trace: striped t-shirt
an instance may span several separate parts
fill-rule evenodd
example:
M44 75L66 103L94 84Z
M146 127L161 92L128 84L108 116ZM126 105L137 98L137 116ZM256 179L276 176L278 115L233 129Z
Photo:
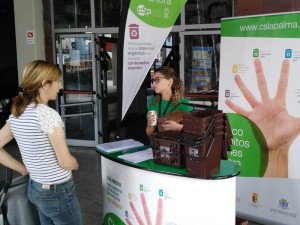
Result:
M22 159L31 177L35 181L44 184L50 184L61 183L67 180L71 177L71 171L64 170L59 164L57 158L48 137L48 133L53 133L53 128L64 125L59 114L53 109L43 104L29 104L22 115L17 118L11 114L8 120L13 134L21 153Z

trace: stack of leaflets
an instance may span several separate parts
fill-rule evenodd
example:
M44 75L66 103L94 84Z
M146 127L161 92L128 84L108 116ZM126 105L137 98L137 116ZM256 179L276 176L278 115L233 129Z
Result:
M153 153L152 148L148 148L148 149L127 154L118 156L118 158L120 158L126 161L134 163L137 163L151 159L153 159Z
M115 151L120 151L131 148L143 147L144 145L144 144L138 141L136 141L132 139L127 139L123 140L106 143L104 143L96 145L96 149L103 152L108 153L117 152Z

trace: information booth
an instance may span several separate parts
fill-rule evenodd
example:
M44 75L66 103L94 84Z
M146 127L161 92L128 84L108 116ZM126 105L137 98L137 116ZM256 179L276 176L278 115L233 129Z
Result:
M193 177L189 174L185 168L177 168L155 163L151 157L152 149L147 146L137 147L111 153L104 152L100 149L96 147L96 151L101 155L101 162L103 194L103 206L104 224L110 225L111 224L142 224L150 221L154 224L190 225L209 224L235 224L236 186L236 177L240 171L239 165L227 160L221 160L220 172L207 179L201 179ZM135 157L137 161L127 160L124 159L124 155L135 154L141 154ZM149 158L148 160L139 162L138 157Z

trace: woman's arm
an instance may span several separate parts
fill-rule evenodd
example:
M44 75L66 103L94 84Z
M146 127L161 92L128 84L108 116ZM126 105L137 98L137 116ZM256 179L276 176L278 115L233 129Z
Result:
M153 126L147 125L146 130L147 135L150 136L154 133L155 129L155 127Z
M62 126L61 125L59 126L54 128L54 132L48 135L50 141L57 157L59 165L64 169L69 171L76 170L78 169L79 165L75 157L71 155L71 154L67 145L64 134Z
M10 127L9 123L6 123L2 129L0 131L0 163L5 166L23 175L27 175L29 173L28 172L24 165L4 150L4 146L8 143L13 139L13 135L10 129Z

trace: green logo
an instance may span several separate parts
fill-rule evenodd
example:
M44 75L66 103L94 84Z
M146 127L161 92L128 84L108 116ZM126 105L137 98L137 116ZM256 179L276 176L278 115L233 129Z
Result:
M253 49L253 57L255 58L259 57L259 49Z
M165 28L172 27L177 19L185 4L187 0L132 0L130 4L130 9L135 16L145 23L152 26L160 28Z
M118 216L113 213L107 213L104 218L103 224L106 225L126 225Z

